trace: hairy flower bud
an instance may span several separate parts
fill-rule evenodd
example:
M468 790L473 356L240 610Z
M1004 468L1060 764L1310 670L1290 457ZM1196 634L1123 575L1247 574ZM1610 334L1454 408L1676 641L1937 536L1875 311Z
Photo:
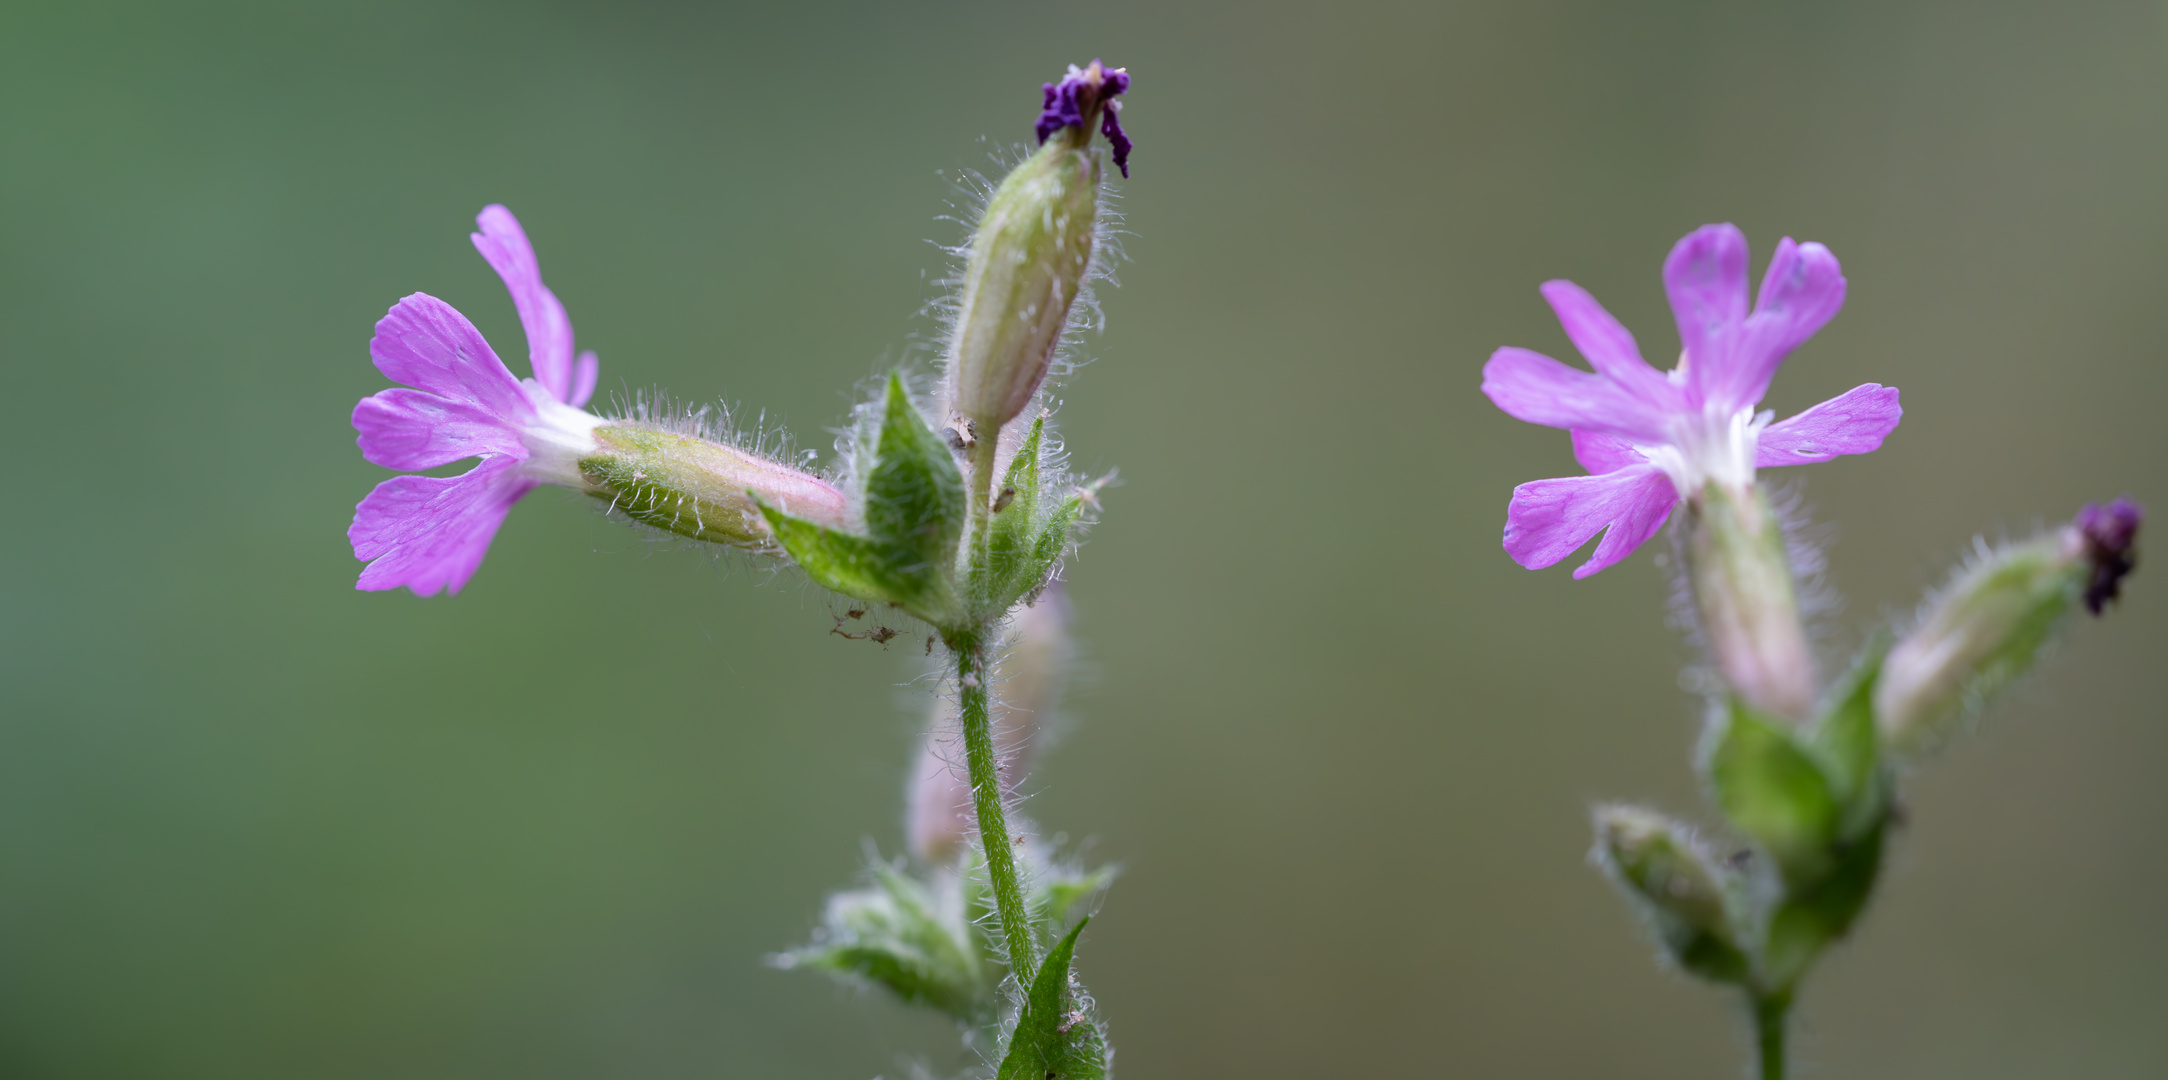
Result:
M1040 121L1041 148L1007 175L991 197L971 243L947 361L947 399L956 416L977 429L976 437L992 438L1027 405L1044 380L1075 301L1090 272L1096 243L1100 164L1089 146L1095 120L1107 119L1110 137L1120 135L1112 121L1112 98L1129 85L1126 72L1105 70L1096 62L1047 87L1047 108ZM1127 138L1120 138L1115 149L1126 174Z
M2069 526L2022 544L2004 547L1965 567L1929 605L1917 627L1894 646L1885 661L1874 699L1878 722L1887 741L1901 749L1914 749L1933 740L1950 718L1972 709L2029 667L2061 618L2080 601L2097 615L2135 564L2134 537L2143 514L2134 503L2122 498L2106 506L2087 505Z
M1006 793L1019 781L1054 712L1069 662L1068 605L1057 584L1015 616L1012 645L996 664L997 687L992 719L1000 782ZM922 741L910 775L906 830L911 852L932 863L947 863L963 850L974 830L972 794L962 758L959 721L954 700L940 700L933 709L932 728Z
M1740 488L1711 483L1689 502L1688 558L1693 592L1707 644L1723 676L1743 700L1765 712L1798 720L1806 718L1816 698L1814 666L1801 620L1780 524L1759 486Z
M849 502L843 493L820 478L739 448L690 435L644 427L610 424L593 429L595 450L577 462L589 494L609 500L613 510L621 510L638 521L697 540L754 547L767 546L771 533L752 495L802 518L838 527L846 522Z
M1620 883L1666 919L1675 921L1681 927L1730 944L1733 936L1724 885L1712 861L1687 828L1654 811L1623 805L1598 806L1593 816L1598 840L1594 856L1597 863L1613 873Z

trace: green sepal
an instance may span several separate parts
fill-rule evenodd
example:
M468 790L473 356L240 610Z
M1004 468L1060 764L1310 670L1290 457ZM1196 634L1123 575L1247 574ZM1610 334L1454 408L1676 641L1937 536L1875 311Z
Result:
M1813 881L1829 869L1829 846L1836 834L1841 814L1836 787L1814 751L1802 743L1782 721L1771 720L1735 698L1731 704L1704 764L1717 802L1734 828L1764 845L1783 871L1786 882L1795 886Z
M890 375L873 465L867 476L864 493L864 518L867 535L877 544L893 549L897 572L915 572L920 565L936 573L950 564L961 536L966 508L962 476L946 443L933 432L907 396L900 374Z
M1005 1054L997 1070L996 1080L1101 1080L1106 1074L1105 1039L1086 1002L1076 1002L1071 986L1070 967L1077 938L1090 920L1087 915L1049 952L1032 981Z
M838 893L830 897L816 941L773 958L777 967L818 969L849 982L881 987L908 1003L930 1007L966 1024L987 1024L998 1012L998 995L965 910L945 910L928 885L883 862L871 867L875 880L871 887Z

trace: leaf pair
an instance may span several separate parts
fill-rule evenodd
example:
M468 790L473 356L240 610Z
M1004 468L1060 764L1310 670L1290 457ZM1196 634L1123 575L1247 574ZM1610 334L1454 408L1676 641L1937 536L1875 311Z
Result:
M893 605L937 627L953 627L963 614L949 574L966 517L963 481L952 454L911 403L899 375L892 375L887 387L872 468L867 475L863 496L865 535L852 534L791 515L763 501L760 509L779 542L817 584L855 598Z
M1732 826L1755 841L1775 862L1781 885L1767 917L1759 977L1772 990L1789 987L1824 946L1847 932L1863 907L1878 874L1889 809L1889 788L1872 702L1882 660L1879 647L1862 659L1818 721L1802 732L1734 700L1709 751L1704 767L1716 799Z

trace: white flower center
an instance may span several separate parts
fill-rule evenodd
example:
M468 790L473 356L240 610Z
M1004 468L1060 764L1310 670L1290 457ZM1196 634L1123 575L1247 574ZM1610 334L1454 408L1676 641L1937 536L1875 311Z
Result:
M1769 410L1758 413L1750 406L1730 412L1710 411L1677 419L1672 426L1666 443L1636 447L1644 457L1667 473L1682 498L1691 497L1713 482L1738 491L1753 484L1759 436L1774 416Z
M577 488L586 486L577 464L580 459L594 454L599 447L591 432L604 422L602 418L560 401L532 378L522 381L536 413L535 419L521 428L521 438L531 457L521 465L521 472L537 480Z

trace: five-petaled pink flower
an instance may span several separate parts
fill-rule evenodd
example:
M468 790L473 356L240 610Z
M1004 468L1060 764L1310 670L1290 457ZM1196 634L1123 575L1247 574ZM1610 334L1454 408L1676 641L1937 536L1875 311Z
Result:
M598 366L594 352L574 356L574 335L563 306L543 284L531 244L511 212L497 204L482 210L472 242L507 285L528 341L533 378L516 380L472 324L449 304L420 292L402 299L377 325L369 350L381 373L414 389L390 388L360 401L351 416L364 457L372 463L401 470L427 469L472 457L481 459L472 469L456 477L399 476L382 482L359 504L348 534L356 557L367 562L356 588L379 591L404 586L420 596L459 591L476 570L511 506L541 483L582 486L577 460L596 449L592 431L603 421L582 409L595 390Z
M1592 475L1534 481L1517 486L1509 506L1503 546L1517 562L1530 569L1548 567L1569 556L1600 531L1606 535L1573 577L1584 578L1623 560L1660 529L1676 505L1713 482L1739 492L1751 486L1756 468L1813 463L1877 449L1902 418L1898 389L1867 383L1778 423L1756 409L1785 356L1831 320L1844 301L1846 284L1835 257L1821 244L1780 241L1752 310L1747 307L1747 243L1739 229L1728 224L1703 226L1677 243L1664 264L1664 281L1684 347L1677 367L1661 373L1643 360L1632 335L1582 288L1560 279L1541 286L1570 340L1595 370L1593 374L1523 348L1500 348L1484 367L1483 391L1504 411L1520 420L1570 430L1576 458Z

